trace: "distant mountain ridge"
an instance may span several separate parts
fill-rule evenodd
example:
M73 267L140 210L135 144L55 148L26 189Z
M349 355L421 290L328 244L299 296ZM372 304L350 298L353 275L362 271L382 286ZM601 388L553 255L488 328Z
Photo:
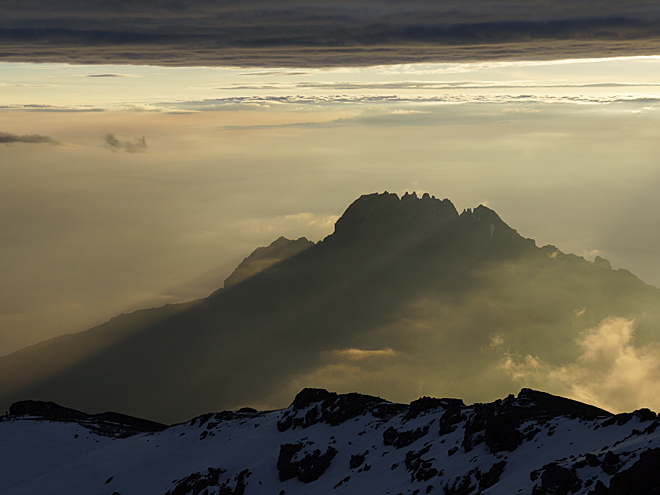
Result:
M258 273L292 256L296 255L302 251L311 247L314 243L303 237L296 240L289 240L284 237L280 237L267 247L258 248L240 263L237 267L224 282L224 288L229 288Z
M286 398L303 386L352 389L405 401L414 390L433 395L459 395L471 400L505 395L520 382L502 363L520 356L534 356L535 362L558 368L584 362L580 336L613 316L635 322L634 346L646 346L660 341L660 291L642 282L626 270L614 270L604 261L592 263L548 245L540 248L507 225L494 211L482 205L459 213L450 201L423 195L382 193L362 196L350 205L336 223L334 233L314 245L304 238L297 241L280 240L243 260L244 273L205 299L123 315L89 331L48 341L0 358L0 407L25 399L53 401L88 411L113 410L170 424L209 410L228 409L242 405L281 407Z
M93 416L50 403L26 402L12 404L9 416L0 417L0 438L4 451L13 453L4 459L0 490L4 494L46 493L53 495L81 493L161 495L354 494L377 494L508 495L518 493L533 495L651 495L660 487L660 421L656 413L646 409L615 415L594 406L527 388L491 403L467 405L460 399L423 397L406 404L393 403L377 397L355 393L339 394L322 389L303 389L288 408L263 413L250 408L206 414L170 427L111 413Z

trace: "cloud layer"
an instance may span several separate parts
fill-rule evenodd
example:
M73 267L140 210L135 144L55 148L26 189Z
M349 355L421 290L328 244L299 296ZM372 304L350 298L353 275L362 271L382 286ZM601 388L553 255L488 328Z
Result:
M71 0L55 4L41 0L5 3L0 8L0 37L4 60L175 65L292 66L357 66L413 62L460 61L482 59L543 59L656 53L660 37L660 9L655 2L616 3L579 1L559 7L554 3L492 0L461 2L405 2L365 0L350 3L340 0L306 3L292 0L229 2L196 1L159 3L150 1L82 2Z

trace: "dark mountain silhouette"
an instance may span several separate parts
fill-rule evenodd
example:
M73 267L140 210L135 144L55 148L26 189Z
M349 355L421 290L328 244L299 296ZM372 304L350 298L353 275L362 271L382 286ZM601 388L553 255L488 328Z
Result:
M513 387L510 376L498 367L504 353L536 356L552 366L574 363L582 351L576 341L581 332L612 316L636 319L635 346L659 341L660 290L647 285L625 270L614 270L603 260L593 263L548 246L540 248L505 224L494 211L482 205L459 214L449 200L383 193L363 196L354 202L336 223L334 233L312 247L307 240L279 241L247 258L223 289L202 300L123 315L86 332L54 339L0 358L0 406L27 399L54 401L87 411L113 410L170 424L207 411L250 405L283 406L293 387L314 386L341 387L408 400L433 386L433 395L451 395L483 400L507 394ZM272 260L285 258L278 250L291 256L266 268ZM265 269L247 278L257 268Z
M28 416L54 422L77 422L99 433L120 438L146 432L155 432L164 430L168 426L159 423L114 412L106 412L98 414L89 414L59 405L53 402L33 401L28 400L14 403L9 408L8 416Z

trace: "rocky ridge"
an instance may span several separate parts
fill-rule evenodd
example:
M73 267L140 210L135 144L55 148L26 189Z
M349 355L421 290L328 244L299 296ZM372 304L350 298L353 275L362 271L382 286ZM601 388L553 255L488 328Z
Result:
M648 408L617 415L583 403L528 389L488 404L465 405L460 399L421 398L406 405L363 394L337 394L321 389L303 389L287 409L263 412L248 408L199 416L185 423L167 427L124 416L110 428L98 428L98 421L111 422L119 416L86 414L49 403L31 401L14 404L8 415L0 419L0 441L5 451L16 453L4 460L0 488L3 494L33 493L68 494L73 493L181 495L308 494L423 494L465 495L474 494L587 495L656 494L660 483L657 465L660 460L660 419Z

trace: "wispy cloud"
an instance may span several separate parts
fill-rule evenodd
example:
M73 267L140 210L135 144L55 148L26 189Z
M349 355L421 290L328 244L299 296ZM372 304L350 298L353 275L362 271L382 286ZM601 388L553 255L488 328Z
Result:
M66 106L62 106L43 104L18 104L14 105L0 105L0 110L30 111L35 112L101 112L105 110L104 108L86 105Z
M634 59L641 60L658 60L660 56L654 55L622 56L602 56L594 58L570 58L541 60L543 59L530 59L510 61L504 60L488 60L473 62L441 64L404 64L379 67L378 71L382 74L428 75L440 75L464 73L494 69L538 67L564 65L610 62Z
M489 94L486 87L483 93L461 92L461 87L453 86L458 91L435 94L407 94L403 91L406 85L400 84L401 93L396 91L393 85L391 94L347 93L324 94L266 95L243 96L182 101L163 101L150 104L126 104L101 106L81 105L63 106L39 104L0 105L0 110L39 112L83 113L108 111L166 113L179 114L238 110L249 111L294 111L302 114L308 111L316 111L321 107L350 108L357 109L369 107L381 108L381 112L399 116L422 113L426 114L443 112L441 106L461 104L488 105L513 105L501 112L513 113L537 111L541 108L549 109L550 105L589 106L608 106L619 111L629 113L641 113L656 112L660 103L660 98L651 91L647 94L590 94L543 94L544 86L519 87L530 91L506 94ZM517 109L518 105L547 105L534 109ZM334 125L348 124L347 120L343 118L332 121ZM282 124L299 126L301 122ZM225 128L236 128L236 126L225 126ZM314 125L326 125L318 122ZM624 90L626 85L620 85Z
M237 75L242 76L261 76L259 77L268 76L296 76L313 74L315 72L309 71L304 71L296 70L298 71L284 70L278 70L280 71L272 70L257 70L259 71L244 72Z
M25 135L19 135L8 133L0 132L0 143L7 144L21 143L34 144L43 144L60 145L64 143L55 139L49 136L41 135L37 134Z
M38 88L42 88L46 87L50 88L54 87L58 87L58 85L52 84L9 84L0 82L0 87L10 87L14 88L21 87Z
M190 113L196 111L192 109L183 109L177 108L171 103L158 105L138 103L132 104L111 104L106 106L88 105L83 104L66 106L42 104L26 104L0 105L0 110L25 111L31 112L74 113L93 113L109 111L143 112L166 113Z
M140 77L140 76L128 74L114 73L105 73L101 74L90 74L85 76L85 77L94 78L133 78Z
M140 138L136 138L132 141L128 140L121 140L111 133L105 133L104 140L108 147L113 151L123 150L129 153L142 153L148 151L148 147L145 137Z
M469 104L540 103L546 104L603 105L624 104L648 106L658 104L660 100L657 96L603 95L567 95L535 94L531 90L529 94L488 94L446 93L434 95L376 94L335 94L325 95L321 94L268 96L247 96L213 99L195 100L184 102L162 102L161 106L193 111L213 111L235 109L261 109L278 108L277 105L328 105L361 104L369 105L378 104L402 104L406 103L423 104Z
M332 232L334 225L338 218L338 215L321 215L308 212L296 213L271 216L263 218L252 218L234 222L228 227L232 232L256 234L271 233L275 235L283 235L290 238L296 238L302 235L314 241L321 239Z
M395 352L390 348L374 350L365 350L352 348L337 350L332 353L339 358L343 358L353 360L358 360L378 358L391 357L395 355Z
M261 83L243 84L236 83L219 86L215 89L226 90L249 90L253 91L274 90L311 90L332 91L399 90L438 91L476 89L484 90L503 89L561 89L584 88L636 88L645 87L654 88L660 86L660 82L608 82L586 83L556 83L525 81L508 83L479 81L438 82L428 81L399 81L397 82L329 82L270 83L266 84Z

